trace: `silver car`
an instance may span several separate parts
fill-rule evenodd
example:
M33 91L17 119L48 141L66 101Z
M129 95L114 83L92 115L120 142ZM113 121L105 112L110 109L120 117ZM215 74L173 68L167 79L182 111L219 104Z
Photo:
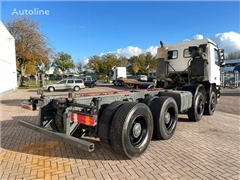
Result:
M65 79L63 80L62 80L56 83L46 85L44 88L44 89L49 91L52 92L56 90L66 90L71 89L75 91L79 91L81 89L85 88L84 81L81 79Z

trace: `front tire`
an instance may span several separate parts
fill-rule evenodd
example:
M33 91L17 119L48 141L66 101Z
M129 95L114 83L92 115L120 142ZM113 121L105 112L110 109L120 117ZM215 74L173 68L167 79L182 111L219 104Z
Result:
M214 114L216 104L217 100L217 99L216 95L214 91L212 91L210 95L208 103L205 105L204 114L206 115L210 115L210 116Z
M189 120L195 121L196 122L201 120L204 110L204 98L202 93L201 92L198 92L197 96L196 94L196 97L193 107L190 108L187 113Z
M54 92L55 91L54 86L53 88L52 86L48 88L49 92Z
M122 105L117 111L113 119L112 125L110 131L112 146L114 152L128 158L134 158L138 157L143 154L146 150L151 140L153 131L153 121L152 114L148 106L142 103L130 102L132 103L127 103Z

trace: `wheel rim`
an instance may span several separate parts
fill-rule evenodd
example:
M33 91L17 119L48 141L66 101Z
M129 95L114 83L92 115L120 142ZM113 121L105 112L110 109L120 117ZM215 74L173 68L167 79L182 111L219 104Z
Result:
M211 101L210 108L212 112L215 110L215 97L212 97Z
M197 107L197 113L199 114L203 113L204 108L204 104L202 99L200 99Z
M175 112L173 108L168 108L166 112L165 113L164 118L165 126L167 131L170 132L174 129L175 123Z
M133 136L134 138L138 138L140 136L142 129L142 127L140 123L135 123L133 127Z
M147 129L146 120L143 116L140 116L136 118L133 123L131 127L130 136L130 141L133 146L139 146L145 138L147 133Z

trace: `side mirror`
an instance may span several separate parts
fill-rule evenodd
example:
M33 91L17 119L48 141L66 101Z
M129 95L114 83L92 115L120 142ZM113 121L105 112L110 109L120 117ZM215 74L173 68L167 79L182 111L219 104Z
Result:
M225 56L224 49L219 49L219 59L220 57L219 61L220 65L223 65L225 62Z

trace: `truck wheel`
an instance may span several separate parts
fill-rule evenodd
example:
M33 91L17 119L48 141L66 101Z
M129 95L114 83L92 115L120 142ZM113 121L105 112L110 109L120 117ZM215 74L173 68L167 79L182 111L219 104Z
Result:
M63 119L63 114L65 110L64 108L60 108L62 109L57 109L57 111L54 119L53 120L56 128L58 132L64 132Z
M213 91L212 91L209 98L209 102L206 104L205 105L204 114L207 115L212 115L214 113L217 99L216 96L215 92Z
M173 135L175 131L177 125L178 119L178 110L177 105L175 101L172 97L163 96L158 98L153 99L152 104L151 102L150 108L152 112L154 124L154 127L153 138L159 140L166 140L170 139Z
M112 149L112 144L110 138L110 129L114 115L118 108L124 103L126 103L123 101L115 101L107 106L104 110L99 120L98 135L100 139L100 141L105 149L109 151L113 152Z
M196 121L196 122L201 120L204 110L204 100L203 100L204 98L202 93L200 92L198 92L198 95L197 93L196 97L193 107L190 108L187 113L188 115L189 120Z
M95 86L95 84L93 83L88 87L90 88L94 88Z
M53 120L50 124L52 128L56 131L60 132L64 132L63 118L63 114L65 110L66 109L57 109L57 112L54 119ZM72 133L72 136L75 137L80 138L84 133L80 126L78 126L76 130ZM52 126L51 124L52 122Z
M75 86L73 90L76 91L76 92L80 90L80 87L79 86Z
M143 99L144 100L140 103L143 103L147 105L149 108L154 99L159 98L158 96L152 96L150 95Z
M114 116L111 127L110 132L110 136L112 144L112 148L114 152L128 158L133 158L138 157L144 153L148 146L151 140L153 131L153 121L152 114L148 106L142 103L130 102L132 103L126 103L119 107Z
M54 87L51 86L48 88L49 92L54 92L55 88L54 90Z
M51 126L52 130L57 131L59 130L56 128L55 121L53 119L50 124L50 128Z

